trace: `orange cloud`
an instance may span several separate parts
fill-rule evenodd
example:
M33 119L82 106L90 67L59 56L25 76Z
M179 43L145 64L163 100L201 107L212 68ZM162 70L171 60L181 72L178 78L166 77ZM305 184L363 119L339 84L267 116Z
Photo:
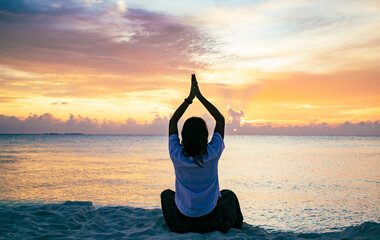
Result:
M86 117L70 115L69 119L64 120L54 117L51 113L47 113L40 115L31 115L25 119L10 116L0 115L0 134L29 133L29 134L44 133L70 133L101 134L151 134L166 135L168 131L168 124L169 118L156 115L155 119L149 123L138 123L134 118L129 118L123 122L116 122L109 120L100 120ZM380 121L370 122L371 121L354 123L347 122L333 126L326 123L312 123L305 125L279 125L271 123L261 123L257 124L243 123L239 120L244 116L244 111L235 112L231 107L228 112L230 120L226 123L226 134L245 134L268 135L363 135L380 136ZM214 121L207 115L202 115L209 127L209 131L213 131Z
M108 119L118 122L131 117L139 122L154 120L154 113L166 116L173 112L188 92L190 73L196 72L203 92L224 114L229 115L226 105L245 110L245 123L308 124L312 121L331 124L349 121L375 121L379 119L380 87L378 81L380 76L377 51L378 47L377 33L353 36L345 27L348 23L356 33L368 33L378 25L377 17L367 17L366 13L373 13L372 7L358 4L358 21L350 18L352 14L348 7L335 18L335 8L322 8L300 2L296 7L290 2L271 2L248 6L235 6L234 10L214 8L217 18L190 17L160 13L102 2L90 4L79 1L64 1L59 7L17 0L0 4L0 27L3 33L0 42L0 113L9 116L27 117L30 112L41 115L49 111L62 120L71 112L75 115L83 114L99 119ZM205 110L196 102L187 114L201 115ZM258 15L241 14L254 9ZM273 16L273 8L282 13ZM362 26L364 20L370 24ZM226 25L232 32L226 31ZM300 69L305 72L293 72ZM65 102L71 104L53 104ZM356 69L350 71L341 69ZM240 23L245 26L237 27Z
M10 12L4 11L0 12L2 35L0 42L0 63L31 72L56 74L61 73L100 74L104 73L127 74L131 77L138 75L146 76L189 73L186 69L200 68L200 64L193 60L194 56L201 55L211 50L212 46L207 36L194 27L180 23L176 18L161 14L135 9L130 9L123 15L109 13L106 5L104 10L99 10L95 15L85 8L71 9L58 14L41 12L34 12L27 14L20 12ZM76 18L78 14L84 14L81 19Z

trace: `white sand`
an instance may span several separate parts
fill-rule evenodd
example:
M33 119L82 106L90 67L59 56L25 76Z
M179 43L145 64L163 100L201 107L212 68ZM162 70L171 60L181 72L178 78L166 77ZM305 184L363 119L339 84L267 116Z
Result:
M314 233L270 232L258 227L254 227L248 224L244 223L242 230L230 229L227 233L215 232L204 234L191 233L181 234L174 233L169 230L165 223L160 209L146 209L127 207L108 207L94 208L91 202L66 202L63 204L53 204L26 206L0 206L0 239L340 239L344 238L365 239L380 239L380 223L366 222L358 226L348 228L340 232L318 234Z

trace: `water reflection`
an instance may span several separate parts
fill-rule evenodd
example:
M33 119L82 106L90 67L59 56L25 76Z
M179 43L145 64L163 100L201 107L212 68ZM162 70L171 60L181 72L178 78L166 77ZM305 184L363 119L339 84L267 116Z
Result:
M301 137L257 136L227 136L225 140L226 147L219 164L220 186L235 191L239 197L246 222L268 228L295 231L325 231L370 220L379 221L380 190L380 142L378 137ZM0 135L0 194L2 203L18 203L22 202L43 203L61 202L66 200L79 201L91 201L96 205L127 205L136 207L155 208L160 206L159 195L163 189L174 188L174 174L172 165L168 157L166 136L130 136L82 135L78 136L14 135Z

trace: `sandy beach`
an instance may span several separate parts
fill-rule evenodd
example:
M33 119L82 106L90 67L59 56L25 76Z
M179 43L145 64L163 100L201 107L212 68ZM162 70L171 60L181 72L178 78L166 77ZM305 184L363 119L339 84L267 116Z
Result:
M168 228L165 223L160 209L145 209L122 206L112 207L103 207L97 208L90 202L74 202L68 201L62 204L29 205L15 206L0 206L0 239L341 239L345 238L354 239L375 239L380 237L380 224L372 222L365 222L360 225L348 227L340 231L328 233L305 233L283 232L270 232L258 227L244 223L242 230L232 229L225 233L219 232L213 232L205 234L190 233L182 234L173 233Z
M380 0L350 0L328 1L297 0L211 1L198 0L180 1L146 0L0 0L0 240L27 239L170 239L303 239L380 240ZM230 229L226 232L194 233L177 234L169 229L195 230L193 223L210 231L221 222L240 227L242 220L239 207L244 218L242 229ZM185 215L199 218L189 224L173 215L174 205ZM232 190L236 196L227 200L218 194L224 190ZM175 191L174 199L162 197L166 188Z

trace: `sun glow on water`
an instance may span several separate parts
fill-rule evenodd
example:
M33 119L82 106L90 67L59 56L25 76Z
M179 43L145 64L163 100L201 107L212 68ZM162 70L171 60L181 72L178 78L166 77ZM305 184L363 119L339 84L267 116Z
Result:
M219 177L221 189L232 189L239 198L245 222L268 229L285 231L308 232L325 232L361 223L365 221L378 221L378 209L379 201L376 190L380 185L378 160L380 156L378 137L325 137L287 136L225 136L226 147L219 163ZM37 203L48 203L70 201L91 201L97 206L126 206L150 208L160 208L160 192L168 188L174 189L174 170L167 151L167 136L91 135L0 135L0 165L2 169L0 176L3 180L0 184L2 204Z

